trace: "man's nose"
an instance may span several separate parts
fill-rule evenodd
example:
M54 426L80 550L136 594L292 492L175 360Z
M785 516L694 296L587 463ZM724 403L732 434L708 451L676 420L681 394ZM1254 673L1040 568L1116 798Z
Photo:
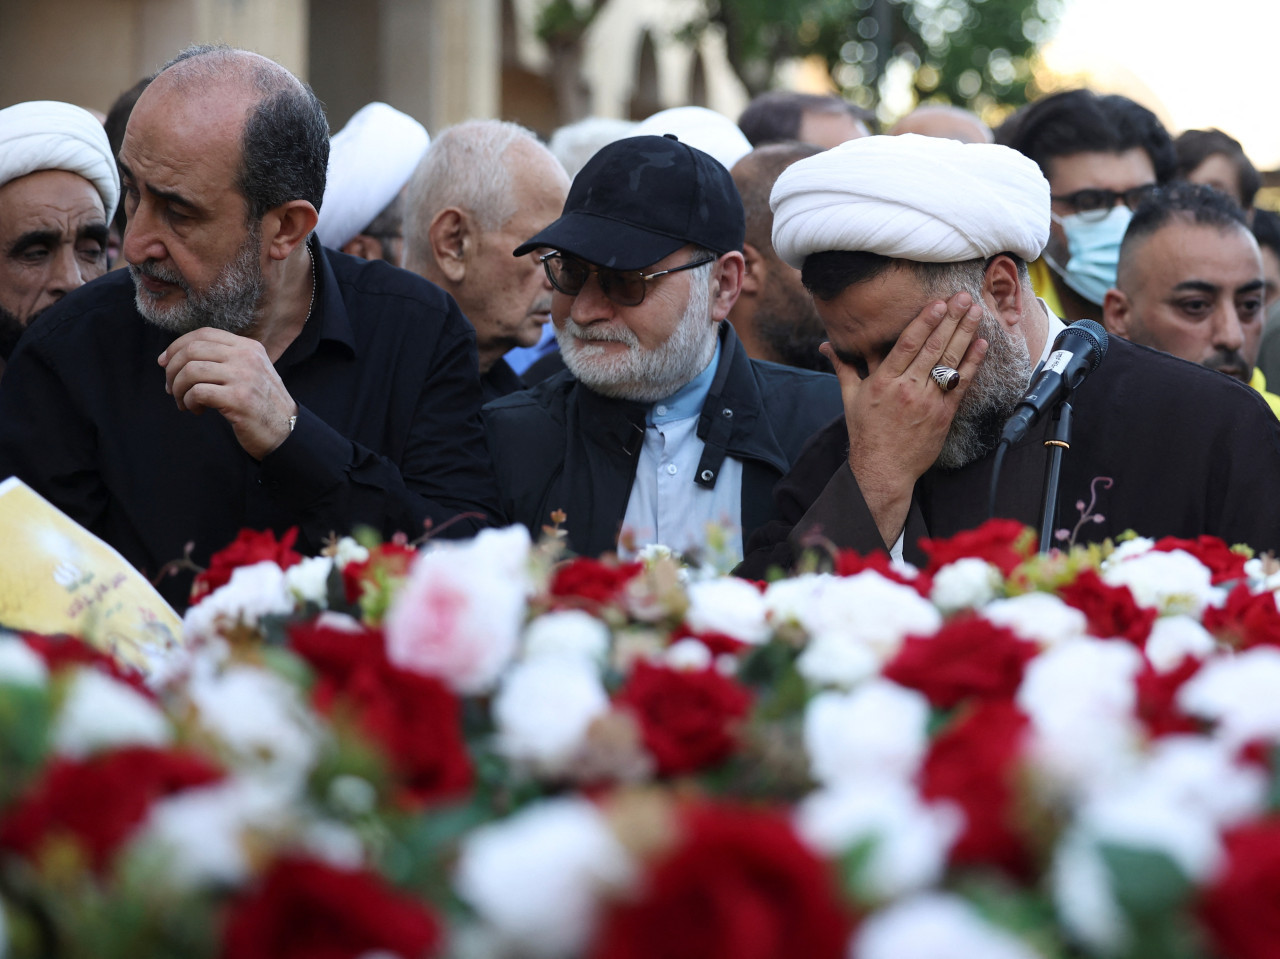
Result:
M81 267L74 244L68 243L60 243L51 257L50 270L45 290L53 299L58 299L82 285L86 280Z
M121 244L121 251L127 262L136 266L148 260L163 260L167 258L167 251L160 238L154 213L150 211L147 204L139 203L128 217Z
M1233 303L1226 303L1219 310L1215 318L1213 333L1213 344L1216 349L1224 351L1240 351L1244 344L1244 334L1239 315Z

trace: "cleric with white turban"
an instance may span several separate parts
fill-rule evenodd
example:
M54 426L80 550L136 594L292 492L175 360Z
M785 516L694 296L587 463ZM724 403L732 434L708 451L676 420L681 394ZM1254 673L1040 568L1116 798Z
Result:
M430 143L430 138L425 128L410 116L381 102L372 102L361 108L331 140L326 187L315 232L324 246L340 249L359 234L400 194Z
M907 134L858 138L789 166L777 179L771 195L774 247L783 260L799 269L809 254L826 251L858 251L921 262L958 262L1012 252L1027 262L1036 259L1048 240L1050 220L1050 190L1036 163L1012 149L994 144L967 144L951 140Z
M71 104L55 101L28 101L0 110L0 186L29 174L46 170L60 170L77 174L92 184L100 195L107 222L113 216L120 193L118 168L102 124L90 112Z

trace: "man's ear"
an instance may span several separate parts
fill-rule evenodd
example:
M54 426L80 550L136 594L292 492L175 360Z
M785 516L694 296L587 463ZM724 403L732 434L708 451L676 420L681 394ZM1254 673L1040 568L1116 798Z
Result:
M1125 339L1130 339L1129 331L1132 317L1132 305L1126 294L1119 289L1113 287L1107 291L1104 297L1102 321L1105 328L1109 333Z
M262 220L262 241L269 258L276 260L286 260L297 247L304 242L314 229L318 219L317 211L307 200L295 199L280 205L267 212Z
M768 266L760 252L753 244L745 243L743 253L745 265L741 291L743 297L757 296L767 280Z
M985 269L983 287L984 296L989 300L987 306L993 309L1005 328L1011 331L1021 322L1024 303L1024 293L1017 265L1010 256L1001 254L994 257Z
M712 292L711 315L713 321L718 322L726 318L742 291L745 271L745 260L742 252L732 251L719 257L715 265L712 280Z
M453 284L462 283L466 275L468 257L474 243L468 214L456 207L448 207L436 214L428 228L428 239L433 259L443 276Z

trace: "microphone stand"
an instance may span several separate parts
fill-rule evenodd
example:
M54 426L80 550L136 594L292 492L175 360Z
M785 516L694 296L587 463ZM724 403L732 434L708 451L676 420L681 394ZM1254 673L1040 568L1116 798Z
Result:
M1064 452L1070 448L1072 407L1065 399L1055 408L1053 421L1049 436L1044 442L1049 451L1045 474L1039 552L1046 555L1051 549L1056 520L1061 465Z

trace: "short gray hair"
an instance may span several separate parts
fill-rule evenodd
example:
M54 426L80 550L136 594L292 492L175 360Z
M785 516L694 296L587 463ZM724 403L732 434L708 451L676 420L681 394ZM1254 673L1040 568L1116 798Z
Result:
M431 222L442 209L456 207L466 210L484 231L497 230L519 211L519 199L513 193L511 171L504 157L507 149L523 138L538 144L537 136L525 127L511 122L494 120L472 120L447 128L436 137L414 171L406 190L404 218L406 264L420 264L429 257L430 243L428 234Z

